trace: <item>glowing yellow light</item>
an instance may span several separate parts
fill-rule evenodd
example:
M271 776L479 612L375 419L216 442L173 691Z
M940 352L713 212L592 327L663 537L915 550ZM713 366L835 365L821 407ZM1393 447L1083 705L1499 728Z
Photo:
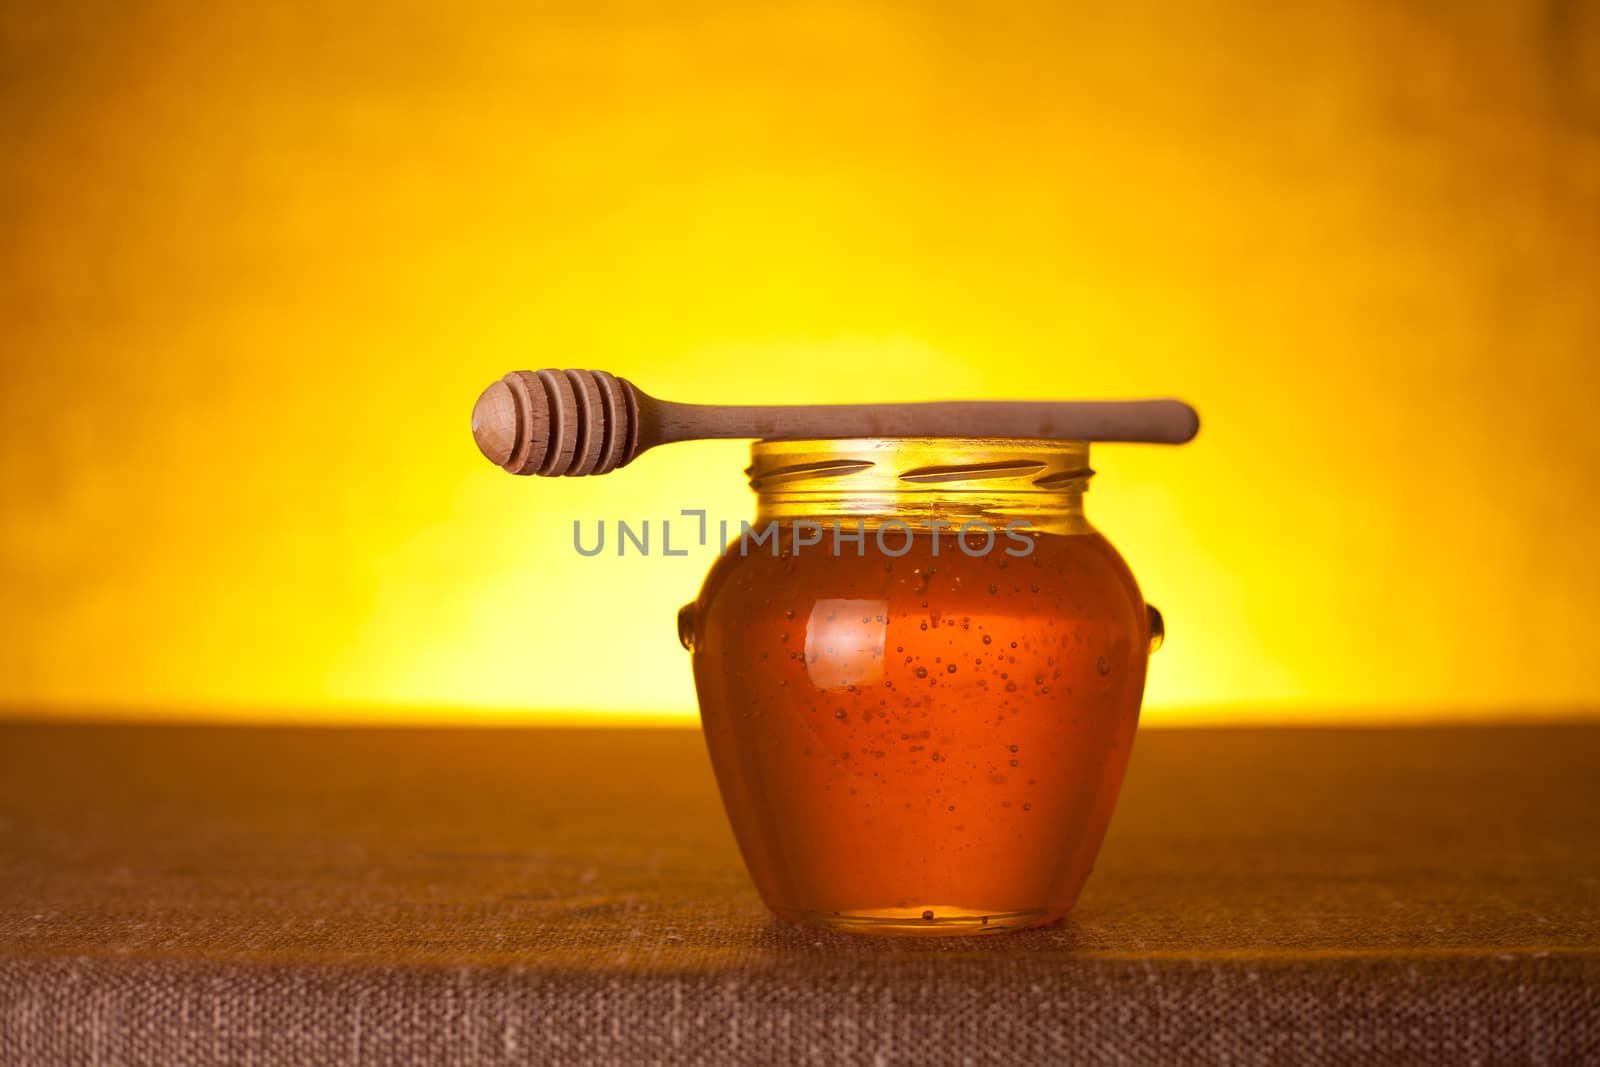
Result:
M1203 434L1187 449L1099 448L1087 512L1127 557L1170 632L1152 663L1146 721L1455 714L1467 709L1573 710L1600 702L1600 674L1577 641L1600 594L1595 276L1600 273L1593 144L1546 99L1535 8L1454 6L1403 16L1381 9L1132 8L1087 19L1054 6L852 5L829 10L687 5L670 14L572 8L352 10L237 6L136 14L106 2L94 18L31 1L4 17L8 41L26 51L0 104L4 285L0 287L0 699L19 713L199 714L251 718L479 717L556 708L688 718L694 693L673 620L710 558L582 558L570 548L572 519L750 515L741 443L674 446L604 479L512 480L481 461L465 426L479 388L514 367L599 366L668 398L717 402L1182 395L1202 410Z

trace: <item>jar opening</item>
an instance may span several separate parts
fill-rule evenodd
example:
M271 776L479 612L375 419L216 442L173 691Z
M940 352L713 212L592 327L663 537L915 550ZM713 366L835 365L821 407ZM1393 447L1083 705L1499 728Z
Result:
M870 438L756 441L752 447L752 462L746 473L758 499L758 515L774 519L842 515L865 518L1037 517L1045 520L1081 518L1081 498L1090 477L1088 442L1025 438L935 437Z

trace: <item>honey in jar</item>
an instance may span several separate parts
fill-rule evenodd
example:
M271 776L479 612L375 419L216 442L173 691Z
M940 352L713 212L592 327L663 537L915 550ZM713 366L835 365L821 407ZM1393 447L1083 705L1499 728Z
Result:
M1048 924L1074 906L1107 828L1134 737L1149 651L1160 627L1119 554L1083 517L1082 497L1090 472L1087 444L1038 439L916 439L757 442L750 471L758 512L712 567L699 596L680 616L680 634L691 649L705 737L728 815L755 886L778 917L837 929L892 934L986 933Z

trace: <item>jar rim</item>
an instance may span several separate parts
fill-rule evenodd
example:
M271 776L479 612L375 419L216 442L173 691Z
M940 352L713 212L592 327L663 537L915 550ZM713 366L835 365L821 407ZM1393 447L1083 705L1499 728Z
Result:
M876 437L755 441L752 446L750 467L745 471L755 492L810 493L894 492L899 494L925 492L1048 493L1081 488L1094 471L1088 465L1089 446L1087 441L1010 437L946 437Z

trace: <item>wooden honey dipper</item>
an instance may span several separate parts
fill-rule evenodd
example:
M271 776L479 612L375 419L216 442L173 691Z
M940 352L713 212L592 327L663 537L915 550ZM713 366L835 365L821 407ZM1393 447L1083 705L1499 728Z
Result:
M1182 444L1198 433L1198 415L1189 405L1173 398L1123 401L964 401L875 404L726 406L676 403L653 398L626 380L598 370L513 371L484 389L472 412L473 437L484 456L512 474L550 476L604 474L623 466L656 445L689 440L744 438L789 439L883 437L1015 437L1115 442Z

